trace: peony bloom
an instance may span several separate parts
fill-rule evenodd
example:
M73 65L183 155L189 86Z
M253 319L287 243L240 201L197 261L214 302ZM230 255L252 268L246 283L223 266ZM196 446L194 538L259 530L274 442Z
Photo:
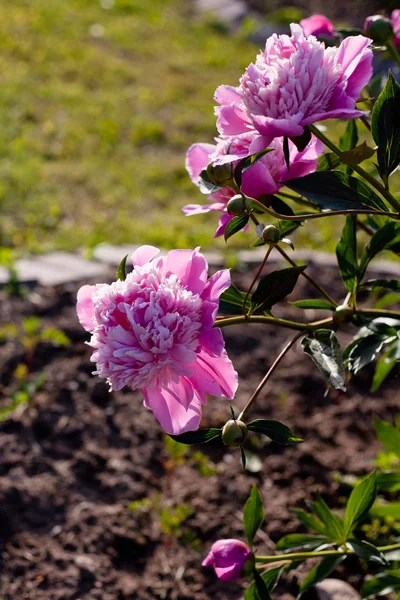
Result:
M251 551L245 543L235 539L225 539L217 541L213 544L207 556L201 566L209 566L213 567L218 578L225 581L233 581L241 577L246 564L253 564L254 560Z
M390 19L393 27L394 35L393 42L396 46L400 46L400 9L395 9L391 14L391 19Z
M237 388L237 375L226 353L221 330L213 327L217 313L220 294L231 285L229 270L221 270L208 279L208 266L204 256L197 250L173 250L163 257L155 258L160 251L152 246L142 246L132 254L133 271L123 281L119 280L111 284L85 285L78 291L77 312L82 326L92 334L89 344L94 350L91 359L98 367L94 373L107 380L111 389L120 390L125 385L142 390L145 406L151 410L167 433L174 435L198 429L201 418L201 407L206 401L206 393L233 398Z
M333 24L328 18L321 14L314 14L309 17L300 21L300 26L301 26L306 37L313 35L317 38L321 36L322 37L329 38L333 37L334 29Z
M290 179L304 176L314 171L317 167L319 154L323 151L323 145L314 138L310 144L300 153L294 144L289 141L289 169L286 164L283 149L283 138L276 138L269 144L274 150L266 154L250 168L243 173L241 190L249 197L258 198L263 195L273 195L282 187L282 182ZM235 137L223 139L217 139L217 145L199 143L191 146L188 151L186 159L186 167L193 181L197 186L200 173L209 163L216 164L222 164L229 161L237 164L238 160L251 154L253 141L259 137L257 132L253 130ZM188 216L213 211L223 211L215 236L223 235L227 224L233 217L226 212L226 205L235 192L227 187L209 195L209 204L203 205L192 204L184 207L183 212Z
M218 129L222 136L234 136L242 134L253 128L257 130L260 137L257 142L253 142L254 153L268 146L274 138L282 136L295 137L302 134L306 125L330 118L344 118L349 119L361 116L363 112L356 109L355 105L362 89L368 82L372 73L372 52L368 47L371 40L361 35L346 38L338 48L327 48L313 36L306 38L300 25L291 24L291 36L274 34L267 40L265 50L258 55L256 63L249 66L241 79L239 89L221 85L217 90L216 98L221 106L216 108Z

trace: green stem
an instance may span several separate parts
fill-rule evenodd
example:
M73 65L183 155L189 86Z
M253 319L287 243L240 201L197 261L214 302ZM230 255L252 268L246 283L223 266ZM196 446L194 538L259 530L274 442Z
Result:
M243 299L242 310L243 314L246 314L246 306L248 298L254 286L264 267L273 248L273 244L270 244L268 249L255 275L246 293L244 300Z
M359 314L368 317L378 318L379 317L387 317L396 319L400 319L400 312L392 310L370 309L357 309L354 314Z
M385 187L368 172L358 165L355 165L351 167L385 198L394 209L400 212L400 202L395 199ZM328 138L314 125L309 125L309 130L332 151L340 157L341 157L342 151L339 147Z
M286 354L303 334L302 331L298 333L287 343L278 356L250 398L248 402L238 417L238 421L243 421L251 406L254 402L272 375L274 371L277 367Z
M325 550L318 552L304 552L290 553L273 556L256 556L255 558L256 562L265 563L299 560L310 558L314 558L332 556L337 556L355 554L352 550L345 551L337 550ZM400 543L384 546L376 548L381 552L386 552L400 548Z
M385 44L389 53L390 53L392 57L400 68L400 56L392 41L390 40L385 43Z
M333 306L337 307L338 303L314 280L310 275L303 271L301 274L304 278L320 292ZM275 247L280 253L292 266L296 267L298 266L286 253L281 247L277 246Z
M333 318L329 318L318 321L308 323L304 323L260 315L252 315L250 316L244 315L229 317L225 317L217 319L213 326L221 328L233 325L242 324L247 322L254 323L258 323L278 326L298 331L312 331L321 327L332 328L335 324Z

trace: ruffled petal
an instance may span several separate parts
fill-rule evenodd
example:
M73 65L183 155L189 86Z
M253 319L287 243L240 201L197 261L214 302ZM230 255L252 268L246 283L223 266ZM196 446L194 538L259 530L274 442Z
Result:
M228 398L233 399L238 386L238 374L234 369L232 363L224 349L219 357L213 357L203 350L201 350L197 357L197 364L214 379L219 385L221 389L221 394Z
M186 157L186 168L193 182L198 186L198 179L200 174L203 169L207 167L208 163L210 162L209 157L215 150L215 145L204 143L196 143L191 146L187 152Z
M79 290L77 296L77 303L76 307L78 318L80 323L88 332L92 333L94 329L94 325L93 318L95 314L94 304L92 298L94 293L98 287L97 285L83 285Z
M150 261L160 252L159 248L149 245L143 245L133 252L131 256L132 266L142 266Z

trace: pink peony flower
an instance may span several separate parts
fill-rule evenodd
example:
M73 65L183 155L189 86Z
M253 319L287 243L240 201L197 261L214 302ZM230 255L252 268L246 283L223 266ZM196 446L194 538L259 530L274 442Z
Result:
M391 19L390 19L393 27L394 33L393 43L397 46L400 46L400 9L395 9L391 14Z
M265 50L258 55L256 63L249 66L241 79L240 86L236 89L229 86L221 86L217 90L216 99L221 106L216 108L218 129L222 136L240 135L255 127L261 137L253 146L257 150L268 146L273 138L283 136L294 137L302 135L305 125L331 118L353 118L361 116L363 112L356 109L355 105L361 90L368 82L372 73L372 52L368 47L371 40L361 35L346 38L338 48L327 48L313 36L306 38L300 25L291 24L291 36L274 34L267 40Z
M173 250L163 257L155 258L159 250L152 246L141 246L131 257L134 268L124 281L119 280L111 284L84 285L78 292L77 313L82 326L92 334L89 344L94 350L91 359L98 367L94 373L107 380L111 389L119 390L126 385L140 389L144 396L144 403L154 414L167 433L174 435L198 429L201 418L201 407L206 401L206 393L233 398L237 388L237 375L226 353L221 330L213 327L217 315L219 296L230 284L229 270L221 270L208 279L208 266L204 256L197 250Z
M313 35L316 37L322 36L328 38L333 37L334 29L333 23L326 17L321 14L314 14L309 17L300 21L300 26L301 26L306 37Z
M242 174L242 189L245 194L256 199L263 195L271 195L277 192L282 186L282 182L290 179L304 176L316 170L318 155L323 151L323 144L313 138L311 143L300 153L294 144L289 141L289 149L290 159L288 168L285 161L283 149L283 138L276 138L269 144L274 150L268 153ZM210 162L214 164L222 164L228 161L233 161L235 165L239 159L253 153L252 148L253 142L259 138L258 133L254 130L235 137L234 136L224 139L217 139L216 145L198 143L191 146L188 151L186 159L186 167L193 181L197 186L200 173ZM209 204L205 205L190 204L184 207L183 212L188 216L213 211L223 211L214 238L223 234L227 224L233 217L226 212L226 205L235 192L228 188L224 188L209 196Z
M207 556L201 566L209 566L213 567L218 578L225 581L233 581L241 577L246 564L253 563L254 559L251 551L245 543L235 539L225 539L217 541L213 544Z

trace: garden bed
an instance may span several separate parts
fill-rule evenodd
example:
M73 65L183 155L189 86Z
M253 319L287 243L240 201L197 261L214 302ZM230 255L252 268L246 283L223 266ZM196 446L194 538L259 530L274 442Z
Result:
M52 289L35 287L23 300L1 293L1 325L12 321L20 325L29 316L39 316L43 327L55 327L67 334L72 343L61 349L40 341L29 354L30 381L43 372L44 380L25 411L20 405L13 416L0 423L0 526L1 578L0 595L3 600L167 600L234 600L243 597L241 584L219 582L212 571L199 566L211 544L221 537L243 537L241 511L254 481L262 493L266 509L266 522L255 544L266 553L273 552L274 542L285 533L304 531L289 511L294 507L302 508L320 492L331 507L340 510L347 489L339 481L339 475L362 475L370 471L380 446L373 432L373 415L392 421L399 409L397 370L377 394L369 393L372 371L368 369L350 383L348 393L333 391L325 398L325 381L299 346L288 354L250 416L282 420L306 442L288 448L251 439L248 443L250 471L242 471L239 452L211 443L188 450L184 461L181 449L167 440L154 416L142 406L141 393L128 390L109 394L106 384L91 375L90 348L84 343L89 337L79 325L74 308L77 286L73 284ZM285 330L254 325L232 327L224 331L228 352L241 378L234 406L241 409L291 333ZM15 368L28 358L20 337L10 336L0 348L2 404L6 404L16 387ZM204 415L204 426L221 426L229 417L228 400L211 399ZM298 570L280 584L277 595L282 600L291 600L297 591ZM317 277L336 298L340 293L340 278L328 267ZM339 573L357 588L361 584L350 560ZM302 319L301 311L286 305L277 309L277 314ZM304 292L306 283L300 280L293 297L314 297L312 288ZM250 276L243 272L234 278L244 288ZM351 331L340 339L345 343L351 338Z

